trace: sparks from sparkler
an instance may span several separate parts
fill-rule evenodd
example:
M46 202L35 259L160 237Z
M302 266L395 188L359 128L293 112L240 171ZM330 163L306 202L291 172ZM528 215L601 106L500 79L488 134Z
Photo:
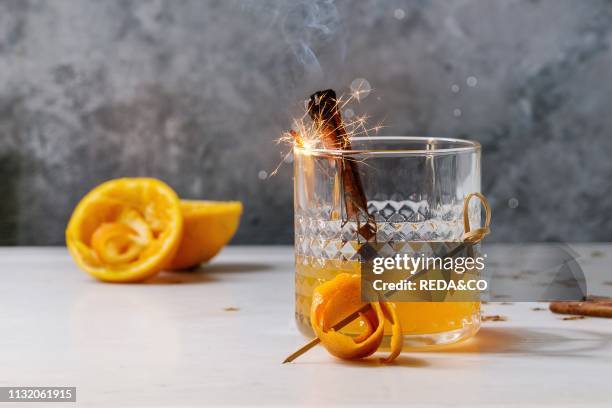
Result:
M322 136L324 124L316 123L309 118L308 112L305 112L303 116L293 120L292 129L282 133L281 137L277 140L277 144L283 144L292 147L287 153L283 155L281 161L274 170L270 173L270 177L276 174L282 165L294 152L296 148L300 149L300 154L304 154L309 155L314 149L325 149L322 140ZM345 131L345 141L349 141L354 137L369 137L379 132L385 126L380 122L370 128L368 125L369 115L355 115L353 119L342 123ZM350 93L348 97L341 96L336 100L337 109L341 113L347 105L354 101L359 102L363 93L370 93L371 90L364 90L356 89Z

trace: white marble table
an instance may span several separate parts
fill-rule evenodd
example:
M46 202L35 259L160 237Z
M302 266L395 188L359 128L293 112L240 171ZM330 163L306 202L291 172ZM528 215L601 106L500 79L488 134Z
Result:
M298 404L318 406L366 404L484 405L612 406L612 320L595 318L567 321L549 312L531 310L537 303L485 304L486 314L503 314L509 318L504 322L486 322L476 338L444 352L404 353L394 366L336 361L319 347L291 364L280 364L284 357L304 342L293 324L293 280L292 249L288 247L229 247L201 273L165 274L151 284L135 285L103 284L78 271L64 248L0 248L2 332L0 336L0 385L77 386L78 406L194 406L211 405ZM581 263L586 272L611 267L612 245L572 246L583 255ZM612 292L612 287L601 282L600 291ZM69 403L52 406L75 406Z

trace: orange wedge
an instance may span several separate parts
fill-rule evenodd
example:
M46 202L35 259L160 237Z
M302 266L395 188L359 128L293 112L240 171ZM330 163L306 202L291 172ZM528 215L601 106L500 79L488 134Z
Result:
M154 275L169 264L174 257L179 247L183 230L183 217L178 196L168 185L159 180L148 178L122 178L106 182L93 189L79 202L70 219L66 232L66 242L70 253L80 268L100 280L112 282L134 282L144 280Z
M168 269L182 269L189 268L210 260L229 242L237 230L242 212L242 203L235 201L213 201L181 200L180 204L184 222L183 236L178 250Z

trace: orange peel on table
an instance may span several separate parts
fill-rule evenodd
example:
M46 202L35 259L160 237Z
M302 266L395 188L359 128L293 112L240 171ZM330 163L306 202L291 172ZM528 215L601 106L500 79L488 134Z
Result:
M72 215L66 231L66 241L68 249L80 268L100 280L112 282L133 282L146 280L168 266L179 249L183 231L183 218L179 199L175 192L166 184L159 180L150 178L122 178L103 183L91 191L79 202Z
M393 305L386 302L370 302L371 308L365 312L361 312L359 317L363 323L364 331L354 338L333 329L333 326L364 306L361 300L360 285L360 276L346 273L340 273L332 280L322 284L315 289L311 308L311 324L322 345L333 355L342 359L358 359L370 356L377 350L382 342L384 334L384 323L387 319L392 327L391 348L391 355L381 360L386 363L392 362L401 352L403 338L400 325Z

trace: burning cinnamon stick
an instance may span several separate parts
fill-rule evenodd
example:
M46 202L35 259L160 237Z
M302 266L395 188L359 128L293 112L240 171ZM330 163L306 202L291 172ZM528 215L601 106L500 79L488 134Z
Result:
M321 132L323 145L328 149L351 150L351 143L344 127L341 115L338 109L338 103L335 91L328 89L311 94L308 104L308 112L311 118ZM338 170L341 176L345 206L348 219L358 222L359 234L368 241L375 239L376 233L376 225L374 220L367 211L367 200L358 171L356 162L342 158L334 158ZM365 216L366 222L361 224Z

